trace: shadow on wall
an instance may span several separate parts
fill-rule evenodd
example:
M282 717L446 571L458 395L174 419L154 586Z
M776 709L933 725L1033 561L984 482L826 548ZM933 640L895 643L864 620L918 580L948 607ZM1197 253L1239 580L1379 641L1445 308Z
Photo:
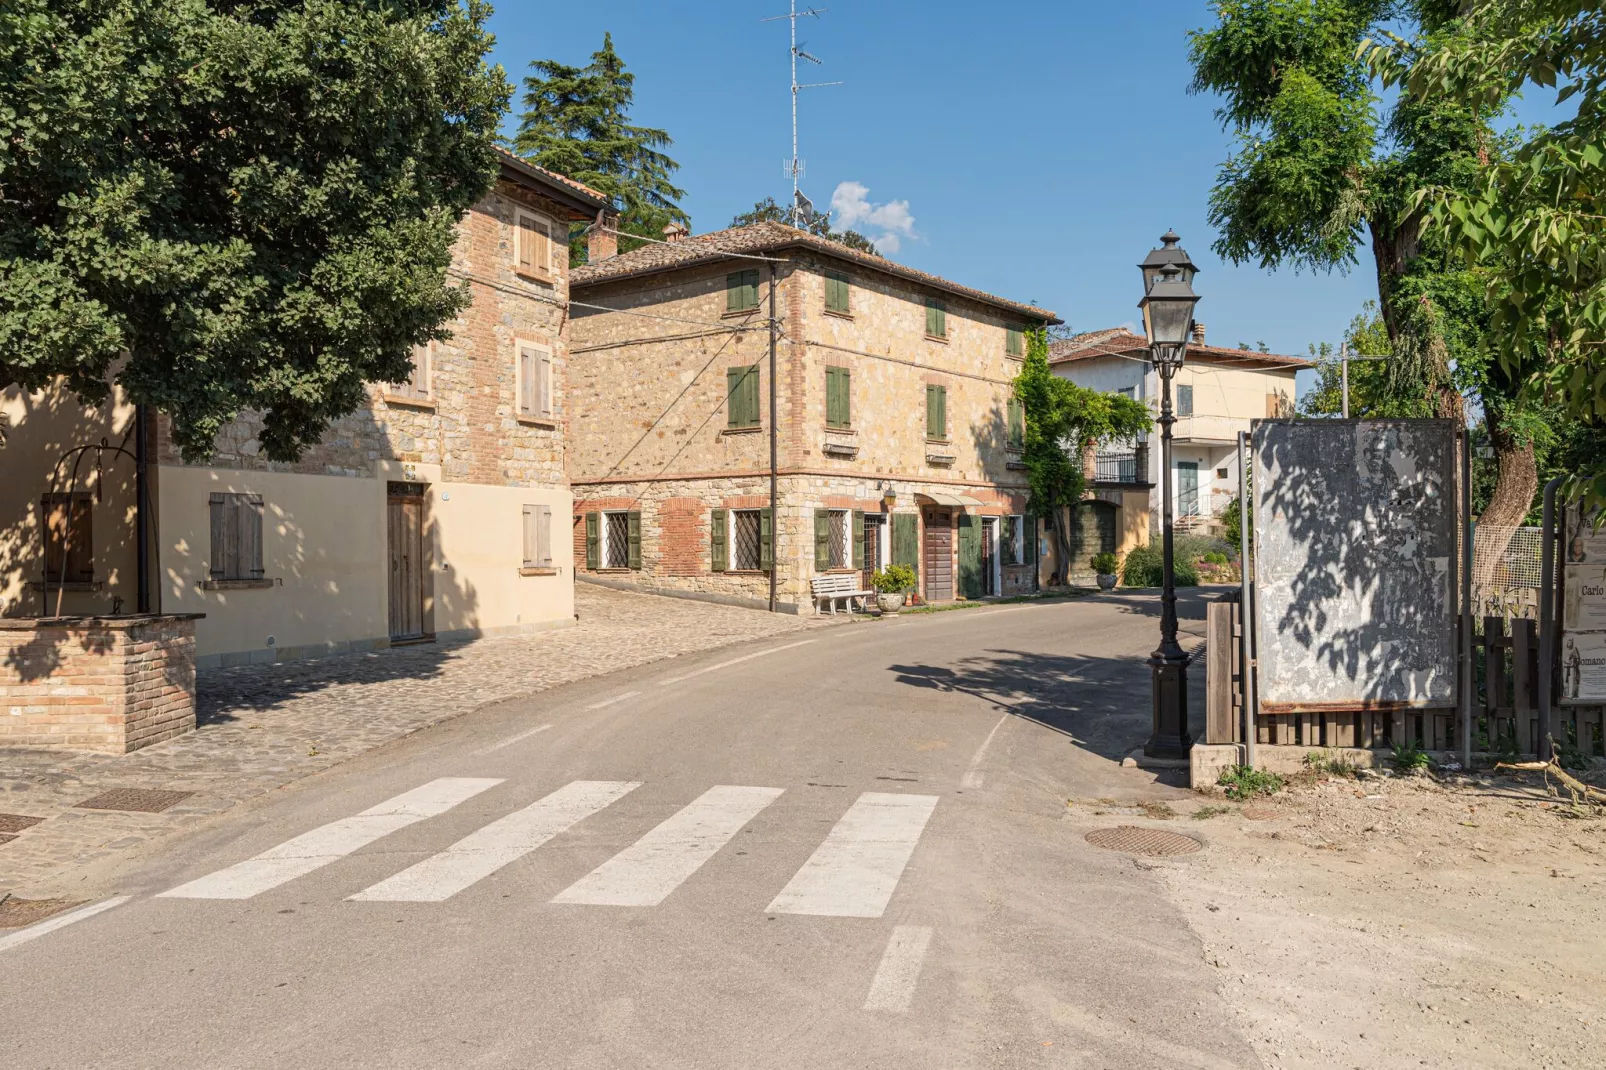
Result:
M1277 518L1255 530L1263 620L1275 613L1275 627L1256 629L1267 687L1276 684L1277 699L1334 702L1409 698L1447 701L1452 694L1455 663L1452 587L1456 510L1454 428L1448 421L1401 420L1397 421L1308 421L1263 425L1256 435L1256 518ZM1349 681L1344 694L1333 691L1337 678Z
M4 661L8 676L27 684L51 678L71 658L70 647L76 645L78 654L99 655L111 650L115 643L115 632L106 628L89 627L74 638L66 641L51 635L37 633L25 643L7 651Z

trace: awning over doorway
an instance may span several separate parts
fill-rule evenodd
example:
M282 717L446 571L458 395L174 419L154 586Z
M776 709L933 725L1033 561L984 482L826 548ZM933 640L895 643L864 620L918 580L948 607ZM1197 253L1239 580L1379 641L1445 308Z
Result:
M917 492L915 496L917 500L922 500L940 506L967 507L980 507L985 503L966 495L937 492Z

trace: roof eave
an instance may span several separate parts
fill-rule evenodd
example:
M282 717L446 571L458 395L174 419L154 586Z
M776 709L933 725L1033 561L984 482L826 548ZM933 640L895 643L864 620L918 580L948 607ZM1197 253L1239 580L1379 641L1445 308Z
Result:
M498 155L502 175L518 183L532 186L543 195L576 210L580 218L594 218L598 210L615 211L614 205L606 197L594 197L560 180L516 157L504 153Z

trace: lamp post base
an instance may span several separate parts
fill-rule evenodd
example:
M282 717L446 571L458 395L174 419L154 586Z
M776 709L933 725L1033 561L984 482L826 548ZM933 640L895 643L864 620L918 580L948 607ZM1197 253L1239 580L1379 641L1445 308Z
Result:
M1149 660L1152 675L1153 731L1142 752L1150 758L1187 759L1193 743L1188 727L1187 668L1192 659L1183 650L1156 651Z

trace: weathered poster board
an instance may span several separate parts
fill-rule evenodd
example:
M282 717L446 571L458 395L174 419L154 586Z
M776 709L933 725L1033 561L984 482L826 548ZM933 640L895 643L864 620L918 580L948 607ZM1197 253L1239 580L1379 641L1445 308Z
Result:
M1457 550L1455 425L1439 420L1304 420L1256 420L1252 435L1254 568L1258 678L1262 711L1273 713L1454 707L1457 697Z
M1563 563L1563 632L1560 654L1560 701L1567 705L1606 703L1606 525L1599 524L1599 509L1584 509L1580 503L1573 503L1565 512L1562 549Z

